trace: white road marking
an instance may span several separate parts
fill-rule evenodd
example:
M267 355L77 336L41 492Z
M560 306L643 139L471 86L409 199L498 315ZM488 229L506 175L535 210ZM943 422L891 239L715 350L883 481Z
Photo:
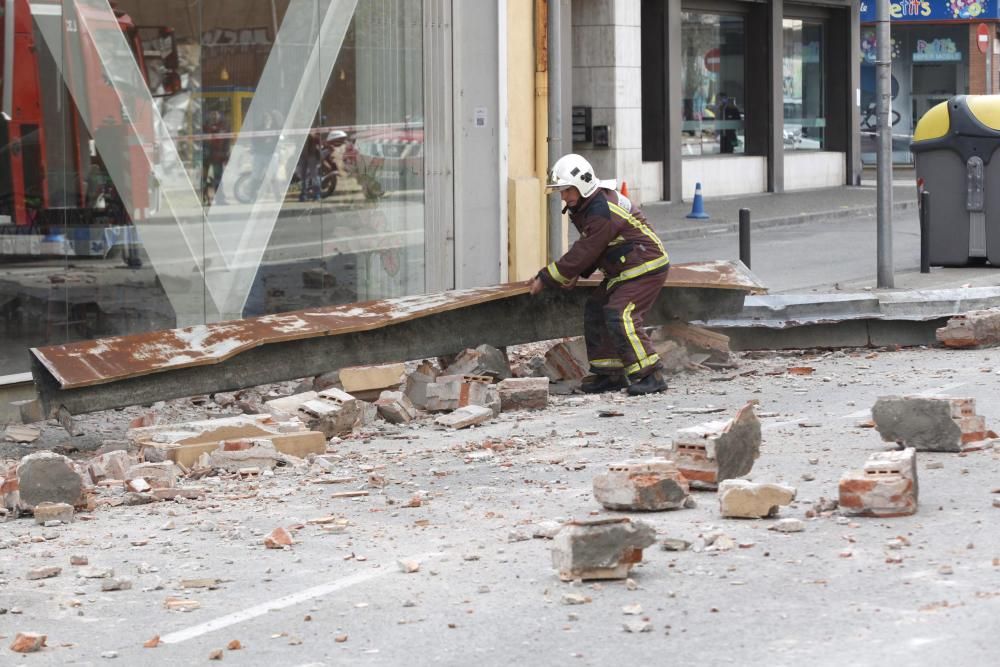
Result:
M251 620L271 612L279 610L368 581L391 574L399 574L395 561L391 563L383 563L381 567L356 573L327 583L316 586L273 600L250 607L161 637L160 642L167 644L176 644L228 627ZM440 552L432 552L412 557L417 561L444 555Z

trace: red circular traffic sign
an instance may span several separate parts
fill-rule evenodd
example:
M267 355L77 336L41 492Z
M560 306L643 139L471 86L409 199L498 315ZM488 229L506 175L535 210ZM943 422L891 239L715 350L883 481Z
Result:
M721 52L719 48L712 48L705 53L704 58L704 67L710 72L716 73L720 72Z
M989 46L990 37L988 25L984 23L980 23L977 28L977 45L980 52L984 54L986 53Z

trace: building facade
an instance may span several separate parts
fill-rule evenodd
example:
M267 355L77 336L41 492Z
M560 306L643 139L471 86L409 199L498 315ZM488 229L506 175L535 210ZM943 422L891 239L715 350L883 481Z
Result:
M996 34L1000 11L996 0L918 0L891 3L893 161L909 165L914 161L908 147L916 124L927 110L957 94L992 94L998 91L997 65L1000 55ZM862 1L861 8L860 58L861 62L861 115L859 128L862 142L862 160L867 164L875 163L875 63L877 47L874 2Z

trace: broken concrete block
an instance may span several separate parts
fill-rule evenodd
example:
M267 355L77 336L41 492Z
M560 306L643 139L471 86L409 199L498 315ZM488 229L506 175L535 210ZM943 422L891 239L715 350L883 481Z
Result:
M73 522L74 518L74 507L66 503L58 503L44 502L36 505L33 511L34 519L36 524L43 525L49 521L60 521L67 524Z
M340 370L339 377L342 389L356 398L364 400L375 399L383 390L396 390L402 382L405 372L405 364L399 363L382 365L344 368Z
M96 484L108 479L115 480L125 480L127 469L136 463L127 451L117 450L102 454L89 461L87 467L88 473L92 481Z
M398 424L408 423L417 417L419 413L416 408L405 393L397 391L383 391L379 398L375 403L379 414L387 421L391 423Z
M730 342L728 336L685 322L675 321L653 330L652 337L654 341L665 341L672 340L684 344L687 348L708 352L711 358L718 361L728 360L730 355Z
M542 369L543 374L554 382L566 380L579 380L589 374L589 363L586 350L586 345L583 338L578 337L559 342L547 351L545 355L545 363Z
M17 467L18 486L21 504L29 509L43 502L64 503L77 507L83 503L83 482L69 458L47 451L43 451L31 454L21 459Z
M18 632L15 637L14 641L9 647L11 651L22 653L30 653L37 652L46 646L47 636L43 634L32 633L28 632Z
M262 469L273 469L279 458L279 454L270 440L243 439L234 441L226 441L217 449L209 453L209 463L211 467L229 472L236 472L244 468L256 467Z
M969 312L950 318L944 327L937 329L936 334L937 340L947 347L956 348L968 348L1000 345L1000 309L989 309Z
M669 374L676 374L687 370L691 362L687 351L685 347L677 342L672 340L653 342L657 356L659 356L661 365L664 371Z
M303 459L312 454L323 454L326 450L327 437L322 433L317 431L303 431L299 432L269 435L253 438L184 445L172 445L143 447L143 454L148 461L151 452L156 452L163 458L189 469L197 467L201 455L208 455L219 448L223 442L238 442L244 440L265 440L270 442L278 452Z
M281 549L287 546L292 546L294 541L286 529L282 527L278 527L271 532L264 540L265 547L269 549Z
M425 407L428 411L451 411L470 405L489 406L495 414L499 414L500 408L500 400L498 391L491 383L491 379L484 376L471 376L456 375L452 376L439 376L434 383L427 385Z
M301 402L297 411L297 415L303 422L309 430L322 432L327 438L351 433L362 416L361 402L346 392L335 388L329 388L317 393L316 397Z
M916 513L918 502L918 486L915 448L909 447L901 451L882 452L871 455L861 471L852 471L842 476L839 486L839 506L846 513L854 515L889 517L910 515Z
M40 428L26 425L11 424L4 430L4 439L10 442L25 444L33 442L39 438L41 434Z
M595 497L606 509L624 511L656 511L682 508L689 492L689 484L672 461L660 457L643 461L632 461L610 464L607 471L596 476L593 481L593 491Z
M456 429L460 429L484 423L494 417L493 411L489 408L477 405L468 405L452 412L438 417L435 421L436 424L450 428Z
M714 488L720 481L740 477L749 473L759 455L761 440L761 427L754 411L755 404L751 402L740 409L734 418L727 422L717 421L679 430L674 438L671 456L684 476L696 487Z
M143 479L148 483L151 488L173 488L176 484L179 471L173 462L166 461L158 463L144 463L132 466L125 473L124 479L129 480Z
M497 386L501 403L501 411L507 411L545 409L548 404L550 380L546 377L540 378L511 378L501 381Z
M427 394L426 391L428 385L434 383L439 376L439 372L436 366L430 361L422 361L414 371L408 374L404 382L403 391L414 405L419 409L426 409Z
M484 344L477 347L463 350L444 370L443 375L469 375L482 376L500 380L512 377L509 361L505 353L497 348Z
M575 520L565 524L554 539L552 549L553 566L563 581L599 579L626 579L633 564L642 561L642 550L655 543L655 530L653 526L643 521L623 517L588 520Z
M38 580L56 577L61 573L61 567L57 566L50 566L46 567L35 568L27 572L25 576L26 580Z
M940 396L885 396L878 399L872 409L872 417L876 427L883 440L903 444L921 451L961 452L963 444L984 439L988 436L984 417L975 414L975 400L971 398L956 398Z
M727 479L719 483L718 498L722 516L728 518L763 518L777 515L779 506L790 504L797 492L794 488L778 484L758 483L737 479Z

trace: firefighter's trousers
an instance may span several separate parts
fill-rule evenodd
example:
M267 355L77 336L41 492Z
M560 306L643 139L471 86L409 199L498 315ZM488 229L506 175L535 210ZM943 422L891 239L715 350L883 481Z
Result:
M606 281L591 294L586 303L584 317L584 332L591 373L613 375L626 375L633 382L644 377L659 367L659 358L649 338L642 329L644 317L655 302L663 286L669 266L665 270L625 281L614 286L610 292L606 289Z

